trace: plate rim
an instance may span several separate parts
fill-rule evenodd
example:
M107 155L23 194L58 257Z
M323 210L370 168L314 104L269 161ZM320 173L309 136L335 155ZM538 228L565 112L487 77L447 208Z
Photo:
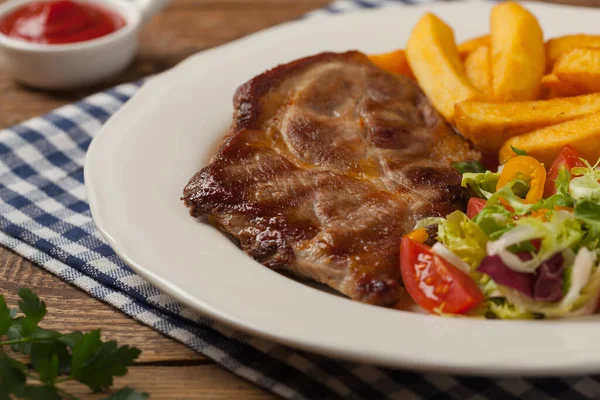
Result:
M477 365L473 363L466 365L452 364L430 360L419 359L398 361L395 357L387 358L356 352L349 352L345 349L333 348L327 345L281 336L252 325L233 316L226 315L211 305L182 291L166 279L143 267L131 257L111 232L100 216L94 164L94 155L113 127L133 109L142 103L144 97L157 92L164 93L172 88L172 79L189 64L208 60L245 44L287 29L302 26L313 21L333 18L346 19L362 14L380 14L386 10L376 9L304 20L287 22L258 32L226 44L189 57L171 69L149 79L128 102L107 121L91 142L86 157L84 169L84 178L92 216L99 231L120 258L137 273L174 298L191 307L197 309L215 319L242 331L286 345L351 361L369 363L389 367L400 367L418 371L437 372L472 375L475 370L478 375L494 376L533 375L569 375L600 371L600 356L593 360L580 361L573 365L534 365L524 364L519 366L493 365ZM485 4L490 3L477 0L452 3L413 5L398 4L393 7L421 10L461 6L474 3ZM533 8L564 8L589 10L583 7L526 3ZM515 324L540 323L533 321L488 321L488 323ZM566 322L546 321L542 323L550 328ZM419 316L419 318L441 318L433 316ZM362 303L355 306L371 307ZM447 323L451 320L441 319Z

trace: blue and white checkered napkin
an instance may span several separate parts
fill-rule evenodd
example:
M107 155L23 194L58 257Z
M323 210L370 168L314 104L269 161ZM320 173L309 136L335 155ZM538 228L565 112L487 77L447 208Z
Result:
M559 399L600 398L600 377L574 377L566 379L491 379L415 373L342 362L298 351L242 334L212 321L181 305L135 274L121 261L104 241L94 226L86 199L83 177L84 157L91 140L103 123L135 93L139 84L126 84L58 109L47 115L27 121L10 129L0 131L0 243L141 322L185 344L239 375L285 398L302 399L350 398L355 399L377 399L384 398L407 399L427 398L446 399L530 399L553 398ZM311 15L391 5L392 0L348 0L337 2Z

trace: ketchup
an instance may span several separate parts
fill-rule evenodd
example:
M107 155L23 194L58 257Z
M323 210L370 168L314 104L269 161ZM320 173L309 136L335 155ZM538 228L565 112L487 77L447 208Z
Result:
M123 17L96 4L76 2L69 0L59 0L46 2L42 1L27 4L19 8L0 19L0 32L7 36L35 43L52 44L62 44L79 42L98 38L109 34L121 28L126 24Z

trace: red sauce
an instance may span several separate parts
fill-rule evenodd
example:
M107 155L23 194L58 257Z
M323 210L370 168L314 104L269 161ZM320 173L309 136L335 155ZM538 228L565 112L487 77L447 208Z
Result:
M109 34L123 27L126 23L123 17L98 5L67 0L45 2L41 1L27 4L0 19L0 32L10 37L36 43L51 44L62 44L79 42L98 38Z

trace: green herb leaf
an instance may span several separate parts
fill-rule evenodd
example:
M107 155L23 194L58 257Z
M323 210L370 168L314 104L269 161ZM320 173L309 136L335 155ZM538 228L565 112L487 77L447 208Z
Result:
M38 386L36 385L25 385L18 394L19 397L28 400L61 400L62 398L58 392L57 388L51 385Z
M33 331L44 317L47 311L45 303L39 299L40 298L27 288L21 288L19 291L19 296L22 300L18 304L21 311L25 314L25 318L22 323L24 328L23 333L27 334Z
M70 371L70 360L71 358L66 345L56 340L48 342L34 343L31 349L31 363L34 368L39 374L40 379L43 383L54 384L59 373L68 374Z
M31 353L32 341L39 340L53 340L62 335L58 332L44 329L37 327L32 328L29 326L30 322L26 317L21 317L14 319L12 325L7 333L10 340L26 340L23 342L10 345L13 351L28 355Z
M112 341L104 343L100 339L100 333L98 329L84 335L74 347L72 353L72 366L71 377L80 382L90 387L93 391L98 392L109 388L113 383L113 376L124 376L127 372L127 367L133 365L134 361L140 354L140 350L127 346L117 347L116 342Z
M0 295L0 337L6 334L10 328L12 324L12 320L11 311L8 307L5 300L4 296Z
M147 400L150 396L146 393L137 392L130 388L126 387L111 395L101 400Z
M12 398L11 394L16 394L21 390L26 380L25 372L26 370L26 366L18 361L9 358L7 354L0 350L0 400L9 400Z
M58 338L58 342L59 341L67 346L68 348L73 349L78 342L80 341L84 334L80 331L75 331L67 335L64 335Z
M10 357L0 348L0 400L10 400L14 398L29 400L58 400L63 399L78 400L74 396L57 387L56 382L66 380L75 380L86 385L96 392L111 389L114 376L124 376L128 368L140 354L140 350L126 346L119 347L115 341L103 342L100 338L100 330L95 330L85 334L79 331L66 334L41 328L38 325L46 315L46 305L30 289L20 289L19 294L20 298L19 307L23 315L16 318L16 310L8 308L4 297L0 295L0 335L9 338L13 350L29 356L28 366ZM107 398L115 400L146 400L149 394L136 392L127 387ZM28 377L33 379L34 385L27 381Z
M456 162L451 165L461 174L468 173L482 173L486 171L486 168L478 161L473 161L469 162Z
M526 151L519 149L511 145L512 146L510 146L512 150L516 155L520 156L524 156L528 155Z

